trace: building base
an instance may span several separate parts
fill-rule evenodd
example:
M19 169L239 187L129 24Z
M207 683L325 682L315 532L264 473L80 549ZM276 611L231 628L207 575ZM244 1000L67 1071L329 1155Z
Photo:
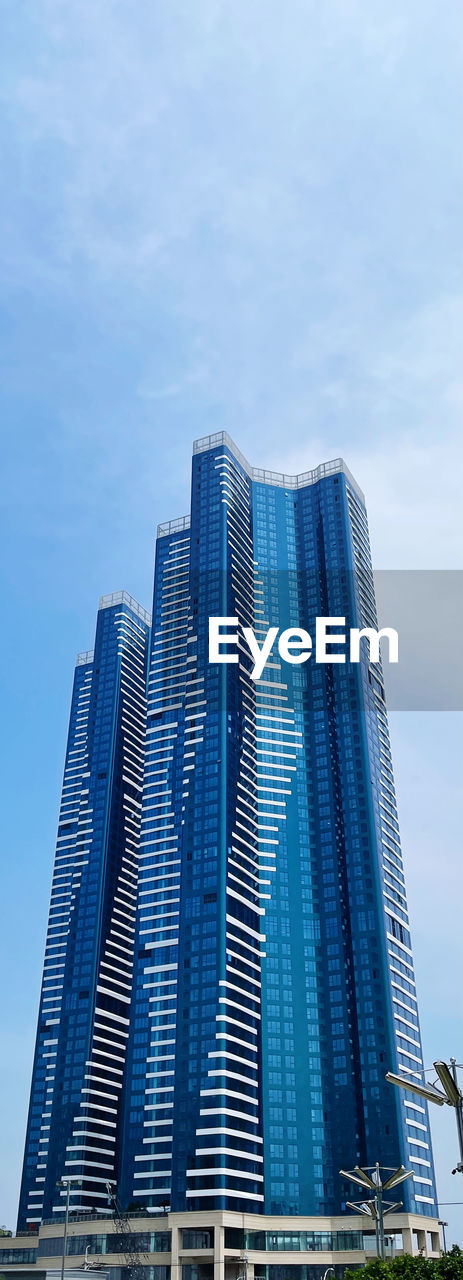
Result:
M296 1217L248 1214L220 1211L168 1213L162 1216L134 1215L124 1233L114 1218L94 1215L71 1215L68 1226L64 1280L83 1280L84 1272L96 1271L101 1280L323 1280L326 1274L342 1280L346 1269L360 1268L376 1254L374 1231L368 1233L357 1215L330 1217ZM23 1280L59 1280L62 1262L64 1221L45 1221L36 1233L25 1233L0 1241L0 1272L5 1275L13 1273ZM403 1253L435 1258L442 1255L438 1220L405 1213L390 1215L387 1225L387 1257Z

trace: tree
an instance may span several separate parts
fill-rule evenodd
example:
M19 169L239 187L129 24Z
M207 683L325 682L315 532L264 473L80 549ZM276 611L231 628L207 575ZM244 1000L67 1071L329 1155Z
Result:
M376 1259L366 1264L366 1266L355 1270L346 1270L344 1280L463 1280L463 1252L456 1244L450 1252L437 1259L432 1259L404 1254L392 1260L383 1261Z

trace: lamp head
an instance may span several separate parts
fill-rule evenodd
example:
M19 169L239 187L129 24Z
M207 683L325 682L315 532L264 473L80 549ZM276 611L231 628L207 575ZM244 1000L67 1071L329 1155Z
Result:
M399 1184L401 1182L413 1176L413 1171L407 1171L404 1166L400 1166L395 1172L394 1171L383 1185L383 1190L388 1190Z
M340 1170L339 1172L342 1177L363 1187L370 1189L375 1189L375 1183L365 1171L358 1166L355 1166L354 1170L350 1171Z
M446 1096L446 1100L451 1106L456 1107L460 1105L463 1101L463 1095L452 1075L447 1063L441 1061L437 1061L433 1064Z
M403 1077L391 1072L387 1072L385 1077L387 1081L410 1092L414 1093L424 1098L428 1101L433 1102L440 1106L449 1101L448 1098L432 1085L417 1083L413 1078Z

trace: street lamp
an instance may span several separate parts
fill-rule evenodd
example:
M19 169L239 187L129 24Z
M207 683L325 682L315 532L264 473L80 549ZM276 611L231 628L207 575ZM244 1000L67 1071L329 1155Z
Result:
M66 1200L62 1255L61 1264L61 1280L64 1280L66 1250L70 1199L71 1184L82 1185L82 1179L76 1176L66 1176L56 1183L57 1187L66 1188Z
M445 1222L441 1220L439 1220L438 1224L441 1228L442 1227L443 1234L443 1238L444 1256L447 1252L446 1247L446 1242L445 1229L448 1225L448 1222Z
M383 1192L391 1189L403 1181L412 1176L412 1171L407 1171L403 1165L395 1170L383 1167L385 1173L390 1175L383 1181L381 1175L381 1167L377 1161L375 1166L368 1167L364 1169L356 1165L353 1171L340 1170L340 1175L344 1178L374 1192L373 1196L359 1202L346 1202L346 1207L368 1217L374 1222L375 1229L377 1256L384 1261L385 1257L384 1219L387 1214L391 1214L402 1206L402 1202L392 1202L383 1200Z
M459 1086L456 1060L452 1057L449 1064L441 1060L435 1061L433 1065L442 1086L443 1092L434 1085L426 1083L417 1083L411 1078L390 1072L386 1072L386 1080L395 1085L420 1096L440 1106L447 1104L455 1109L459 1146L460 1160L451 1173L463 1172L463 1094Z

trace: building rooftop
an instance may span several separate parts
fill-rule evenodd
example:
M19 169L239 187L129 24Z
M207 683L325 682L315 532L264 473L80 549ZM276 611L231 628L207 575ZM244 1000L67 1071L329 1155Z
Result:
M291 475L253 467L238 448L233 440L225 430L196 440L193 444L193 455L208 451L221 445L227 447L253 481L290 489L301 489L339 471L344 473L358 496L364 503L364 495L343 459L339 458L323 463L311 470L295 475Z
M141 605L125 590L120 591L101 596L99 600L99 610L112 607L118 604L124 604L128 606L135 615L149 626L151 625L151 614Z
M94 650L86 650L78 653L76 659L76 666L89 664L93 662L94 656Z

